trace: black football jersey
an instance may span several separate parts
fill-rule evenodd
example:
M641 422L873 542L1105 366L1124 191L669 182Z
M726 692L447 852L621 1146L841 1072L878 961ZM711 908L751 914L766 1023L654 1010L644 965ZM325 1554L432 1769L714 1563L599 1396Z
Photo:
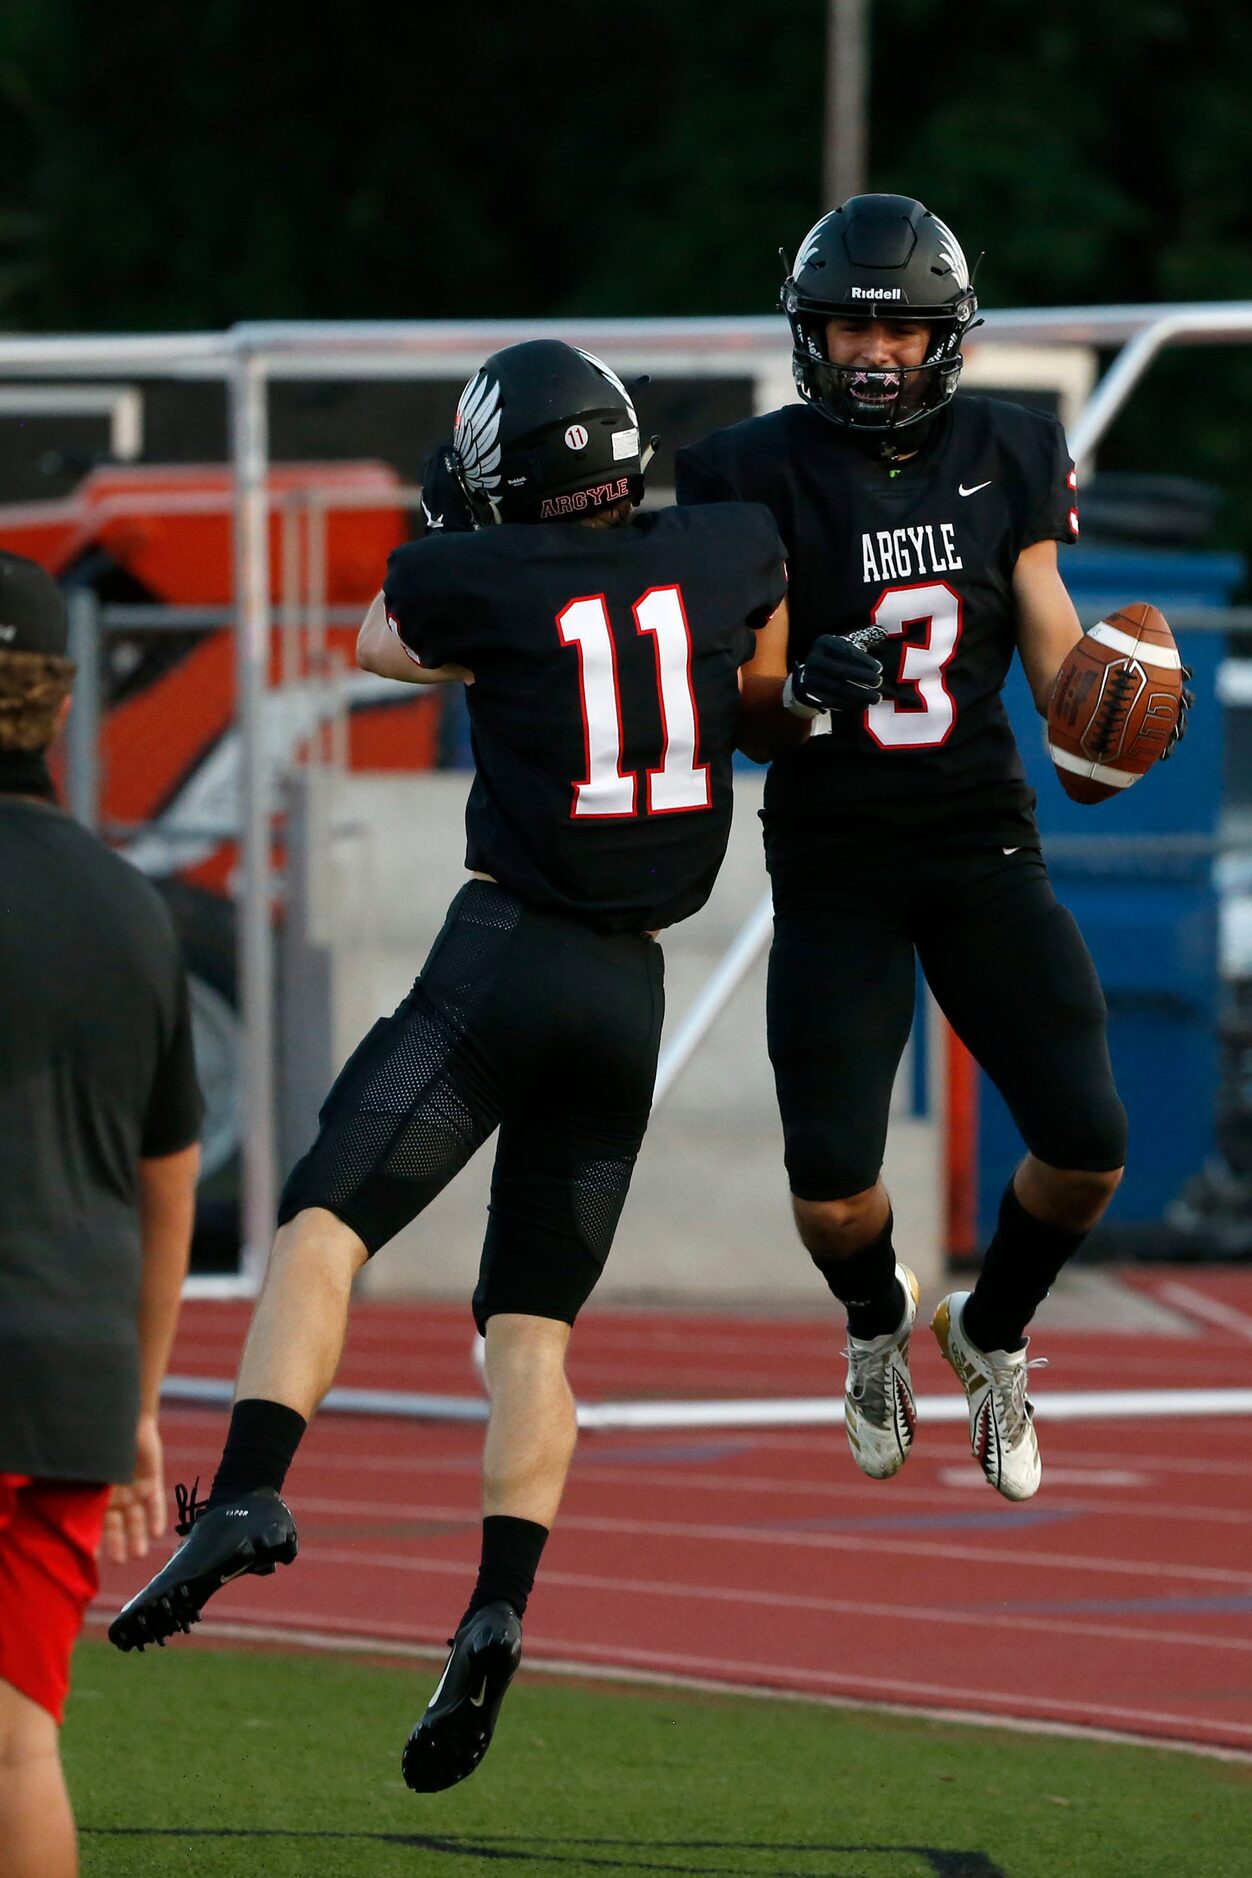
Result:
M774 761L766 787L766 813L831 812L845 816L850 834L877 826L963 826L990 840L1034 839L1032 796L1000 694L1016 644L1011 578L1018 554L1042 538L1070 542L1078 535L1074 472L1060 424L1050 417L1003 401L970 395L949 405L923 450L891 471L810 406L796 404L719 431L677 457L677 489L683 504L745 499L768 505L789 552L790 657L795 663L822 633L844 634L876 622L890 636L870 648L885 666L885 698L865 711L820 718L805 746Z
M593 530L574 523L502 525L471 534L435 532L391 554L384 589L388 617L410 652L426 665L461 664L475 676L467 692L476 773L467 806L467 867L493 876L528 902L615 930L651 930L695 912L708 897L728 840L732 804L731 761L738 716L738 669L754 650L754 635L786 592L783 552L771 514L763 507L737 504L641 513L621 528Z

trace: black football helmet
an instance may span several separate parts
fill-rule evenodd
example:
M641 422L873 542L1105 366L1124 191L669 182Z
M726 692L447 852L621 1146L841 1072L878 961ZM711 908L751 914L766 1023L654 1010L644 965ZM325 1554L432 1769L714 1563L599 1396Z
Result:
M637 416L630 395L616 374L591 353L559 341L534 339L495 352L467 384L459 400L452 442L453 464L476 524L577 519L627 497L637 506L644 495L644 473L653 448L641 449Z
M789 320L793 337L793 371L800 395L833 422L881 444L883 455L896 455L895 434L909 428L908 446L915 448L922 439L915 426L927 425L954 395L962 366L961 342L976 320L977 303L964 253L948 226L918 201L898 195L873 194L854 197L820 219L805 237L794 265L781 290L780 303ZM931 328L926 358L920 366L879 371L830 364L824 330L829 319L837 317L924 320Z

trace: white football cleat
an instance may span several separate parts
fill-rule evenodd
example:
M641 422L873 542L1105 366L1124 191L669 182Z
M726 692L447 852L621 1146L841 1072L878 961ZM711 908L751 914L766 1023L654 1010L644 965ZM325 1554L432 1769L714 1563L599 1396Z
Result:
M971 1449L989 1483L1011 1501L1024 1501L1035 1494L1041 1482L1041 1458L1032 1419L1033 1408L1027 1393L1029 1367L1025 1350L982 1352L964 1333L960 1320L970 1292L957 1292L941 1300L931 1324L944 1356L963 1386L969 1402Z
M907 1458L914 1438L916 1410L908 1362L910 1336L914 1326L920 1295L918 1280L911 1271L897 1262L895 1272L905 1296L904 1315L896 1330L869 1340L849 1335L845 1354L849 1365L845 1393L845 1426L852 1453L860 1469L873 1479L888 1479L898 1472Z

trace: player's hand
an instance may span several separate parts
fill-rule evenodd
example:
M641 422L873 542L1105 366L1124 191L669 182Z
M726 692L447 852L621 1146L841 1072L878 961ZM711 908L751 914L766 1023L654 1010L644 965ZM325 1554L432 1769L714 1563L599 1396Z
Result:
M451 443L445 442L435 447L426 458L421 471L421 500L426 532L469 532L475 528L475 522L453 464Z
M1159 760L1167 760L1173 753L1186 734L1188 713L1195 701L1195 693L1187 688L1194 675L1193 669L1183 665L1181 671L1183 686L1180 697L1177 719L1166 746Z
M163 1450L155 1416L141 1416L138 1424L135 1471L130 1484L114 1486L105 1517L103 1535L104 1552L110 1563L118 1564L147 1556L151 1539L160 1537L166 1529Z
M803 661L794 668L783 693L787 708L797 708L804 715L862 709L881 700L883 688L883 669L881 663L868 652L838 635L824 634L814 642Z

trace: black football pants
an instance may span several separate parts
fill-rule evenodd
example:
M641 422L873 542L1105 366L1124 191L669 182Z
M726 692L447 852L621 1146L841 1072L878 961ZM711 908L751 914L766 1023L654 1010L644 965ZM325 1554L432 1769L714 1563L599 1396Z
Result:
M318 1140L291 1172L279 1205L279 1224L311 1205L326 1208L352 1227L373 1253L427 1207L499 1125L488 1223L473 1311L480 1330L494 1313L516 1312L572 1322L599 1276L613 1239L650 1111L664 1006L662 948L642 935L610 933L530 908L497 884L474 879L457 896L418 979L396 1012L376 1024L346 1063L322 1107Z
M914 1015L915 957L951 1026L997 1085L1029 1149L1043 1162L1062 1169L1108 1171L1124 1164L1127 1120L1114 1085L1107 1043L1105 1002L1090 956L1072 915L1056 901L1039 850L897 844L804 866L801 846L784 838L769 842L776 914L769 971L768 1030L792 1193L811 1202L847 1197L873 1187L882 1166L892 1088Z

